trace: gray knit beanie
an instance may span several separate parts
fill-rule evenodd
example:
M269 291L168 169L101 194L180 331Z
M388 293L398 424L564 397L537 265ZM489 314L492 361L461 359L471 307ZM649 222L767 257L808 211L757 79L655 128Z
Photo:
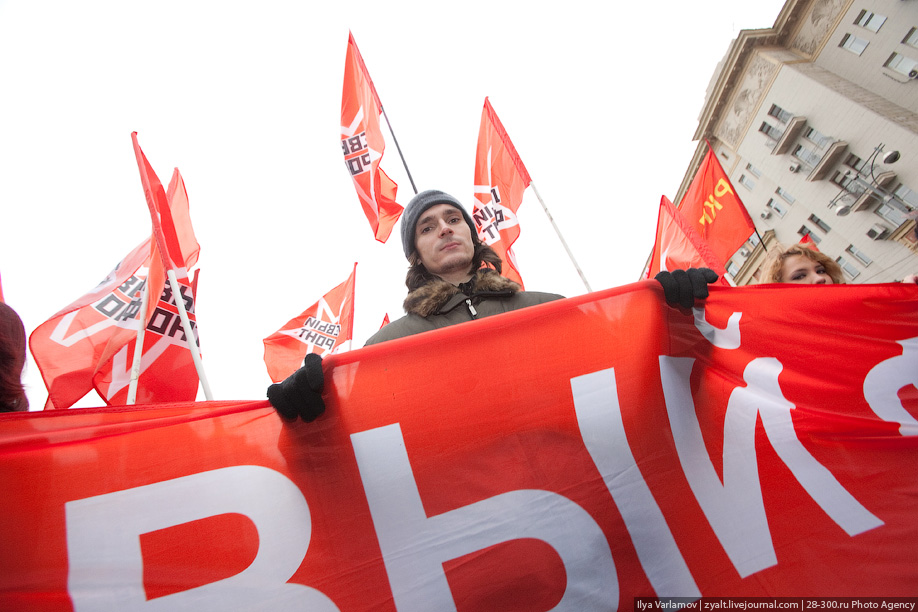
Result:
M454 206L461 211L464 218L470 229L474 243L477 238L477 229L471 217L459 201L454 197L442 191L436 190L427 190L419 193L409 202L401 217L401 235L406 259L415 251L415 233L416 225L422 213L433 206L440 204L448 204Z

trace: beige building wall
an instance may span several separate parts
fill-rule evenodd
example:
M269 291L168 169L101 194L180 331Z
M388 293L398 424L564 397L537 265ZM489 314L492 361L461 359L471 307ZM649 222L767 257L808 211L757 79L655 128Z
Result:
M848 282L888 282L918 272L918 242L909 213L918 209L918 79L901 73L913 59L918 67L918 3L914 0L815 0L810 2L787 1L773 28L741 32L712 78L695 137L700 143L675 200L680 201L706 151L708 139L755 222L758 232L727 264L734 284L755 283L768 248L776 242L793 244L809 233L820 250L843 263ZM890 151L899 151L899 160L887 165L881 161Z

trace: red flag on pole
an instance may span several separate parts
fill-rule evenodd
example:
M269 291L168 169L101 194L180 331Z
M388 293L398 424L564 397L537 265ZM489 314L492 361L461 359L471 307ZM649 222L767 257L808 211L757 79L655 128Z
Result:
M323 356L333 352L347 341L352 339L353 329L356 263L351 274L346 281L337 286L298 316L287 322L281 329L264 339L265 350L264 359L269 375L274 382L280 382L299 368L308 353L316 353Z
M810 235L806 234L800 239L799 244L803 245L809 248L814 251L819 251L817 244L812 239Z
M519 222L516 213L522 202L523 193L531 182L530 176L492 106L486 97L482 114L476 156L474 181L476 202L473 211L473 215L480 239L494 249L500 256L503 263L502 275L524 286L511 247L520 234Z
M656 240L649 265L644 278L653 278L658 272L695 267L709 267L720 276L718 283L729 285L724 277L725 269L706 243L693 228L691 223L682 215L666 197L662 195L656 234Z
M346 166L352 178L362 207L378 241L385 243L402 212L403 208L396 202L397 184L389 178L379 165L386 148L380 125L382 105L353 37L349 34L345 68L341 115L341 141Z
M29 346L48 390L48 400L44 408L68 408L93 388L93 377L102 365L125 345L136 337L139 314L148 322L158 303L152 299L146 315L141 314L141 292L149 281L150 295L160 296L165 284L164 274L152 238L148 238L124 258L97 287L56 314L33 331L30 337Z
M386 313L382 322L380 328L381 329L391 322L390 321L388 313Z
M709 150L684 196L679 206L679 210L706 242L722 267L755 230L754 224L710 146Z

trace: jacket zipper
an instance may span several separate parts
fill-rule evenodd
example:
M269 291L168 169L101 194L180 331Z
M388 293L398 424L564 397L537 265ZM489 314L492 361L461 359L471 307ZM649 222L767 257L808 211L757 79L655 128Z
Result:
M469 298L465 300L465 301L471 315L472 319L477 319L478 313L472 303L471 298Z

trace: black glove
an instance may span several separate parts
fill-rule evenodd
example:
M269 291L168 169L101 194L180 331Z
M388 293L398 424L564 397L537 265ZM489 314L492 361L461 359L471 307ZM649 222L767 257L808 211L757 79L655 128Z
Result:
M311 422L325 412L325 406L321 393L324 383L324 376L322 368L322 358L314 353L308 353L304 360L304 365L282 382L270 385L267 390L267 397L272 405L283 419L293 421L299 416L306 422Z
M654 277L663 287L665 300L669 306L674 307L679 306L689 309L693 307L695 299L702 299L707 298L709 294L707 285L716 281L719 277L714 271L708 268L690 268L686 270L679 269L672 272L661 271Z

